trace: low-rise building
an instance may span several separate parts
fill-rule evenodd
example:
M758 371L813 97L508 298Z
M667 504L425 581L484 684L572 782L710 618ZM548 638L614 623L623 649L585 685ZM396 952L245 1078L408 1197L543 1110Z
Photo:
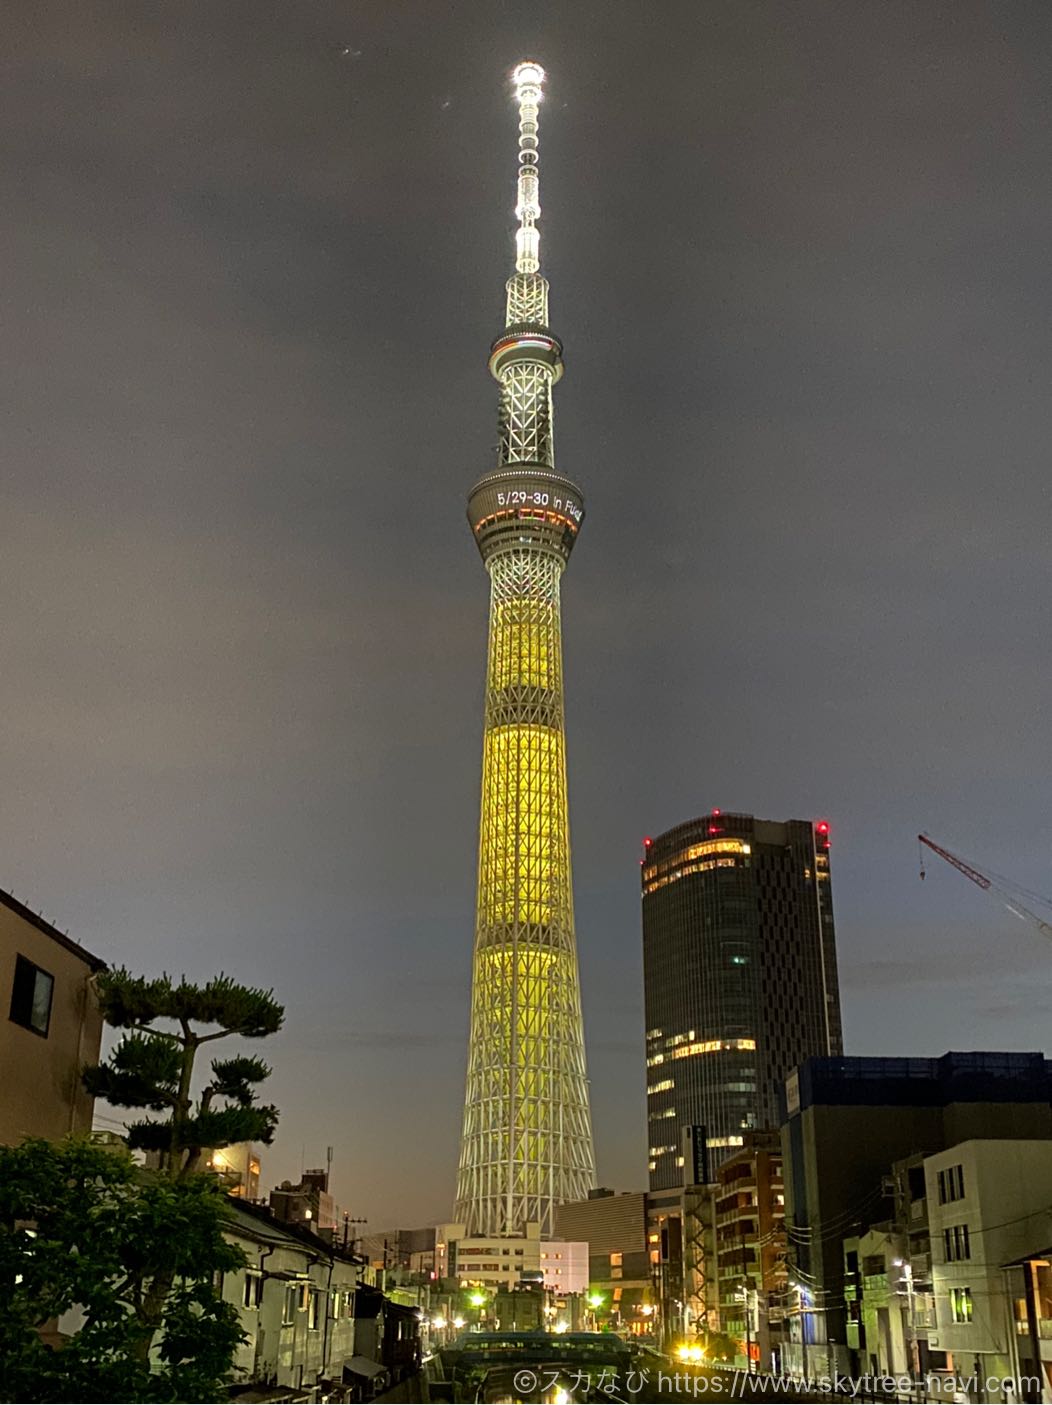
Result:
M1026 1312L1017 1310L1017 1297L1006 1268L1025 1255L1032 1245L1052 1243L1052 1140L974 1140L960 1143L924 1160L931 1232L933 1285L936 1317L935 1329L927 1335L930 1345L947 1354L946 1372L959 1378L970 1376L977 1364L979 1375L990 1379L1016 1376L1019 1358L1017 1323L1026 1322ZM988 1399L1005 1398L988 1388Z
M718 1166L714 1191L717 1280L717 1303L720 1329L739 1344L739 1362L770 1369L779 1362L787 1282L784 1201L780 1139L776 1132L745 1133L743 1147Z
M334 1237L337 1227L337 1209L333 1198L328 1189L328 1172L322 1168L304 1171L298 1184L286 1181L270 1192L270 1208L276 1217L284 1223L305 1225L324 1237Z
M261 1155L258 1148L252 1143L245 1142L227 1146L207 1153L205 1166L218 1175L231 1196L257 1202L260 1197L261 1167Z
M625 1192L618 1194L604 1188L592 1191L587 1199L563 1204L556 1208L555 1225L557 1235L563 1240L583 1242L588 1246L587 1284L593 1291L602 1295L614 1324L637 1334L649 1331L653 1322L653 1300L647 1238L647 1197L645 1192Z
M539 1275L546 1286L559 1293L580 1293L588 1289L588 1246L583 1243L540 1240L540 1224L527 1224L523 1236L467 1236L463 1224L447 1223L436 1227L435 1272L437 1280L454 1280L464 1287L475 1285L491 1289L517 1289L525 1275L535 1281Z
M81 1085L82 1068L98 1062L103 1023L92 979L107 964L7 893L0 890L0 997L6 1004L0 1012L0 1066L7 1074L0 1084L0 1144L15 1145L27 1137L60 1138L71 1133L91 1131L94 1101Z
M279 1221L269 1209L232 1197L227 1235L245 1251L248 1266L223 1276L222 1296L238 1310L244 1337L235 1357L234 1398L251 1390L254 1398L313 1399L320 1390L329 1401L369 1400L389 1387L413 1376L420 1368L424 1312L418 1305L396 1302L372 1282L373 1274L360 1258L324 1240L303 1225ZM298 1393L270 1396L270 1391Z
M562 1296L587 1293L589 1289L589 1245L582 1241L553 1240L540 1242L540 1269L542 1273L544 1286L552 1292Z
M925 1160L943 1151L969 1139L1052 1141L1052 1077L1041 1053L950 1053L938 1058L815 1058L807 1061L787 1079L782 1140L787 1231L790 1251L790 1337L783 1356L785 1369L799 1375L864 1374L874 1353L857 1314L849 1327L849 1311L860 1312L854 1273L846 1264L844 1240L861 1236L871 1227L895 1222L896 1211L895 1163ZM924 1198L910 1192L917 1212L917 1244L925 1242L923 1198L931 1211L930 1186ZM927 1258L919 1253L918 1285L926 1281ZM934 1354L946 1347L929 1336L935 1370L941 1364ZM932 1260L937 1238L931 1227Z
M1019 1379L1029 1378L1031 1388L1022 1398L1044 1402L1052 1402L1052 1241L1042 1249L1028 1251L1005 1267L1014 1308L1016 1349Z

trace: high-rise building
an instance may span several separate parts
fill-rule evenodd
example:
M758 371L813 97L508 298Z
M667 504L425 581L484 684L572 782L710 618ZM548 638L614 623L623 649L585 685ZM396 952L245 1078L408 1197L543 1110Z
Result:
M645 841L642 890L650 1186L655 1191L710 1178L685 1164L700 1141L712 1169L743 1144L746 1132L778 1126L778 1086L804 1058L843 1052L830 879L829 824L795 820L781 823L717 811Z
M515 270L506 286L506 327L492 345L488 367L500 386L498 462L469 493L468 518L491 583L471 1024L463 1130L454 1217L470 1235L516 1235L532 1223L551 1236L555 1204L584 1197L595 1179L572 898L565 751L559 582L581 526L584 502L579 487L554 467L552 387L562 374L562 344L548 328L548 284L539 271L538 112L544 75L539 65L525 61L513 74L520 119Z

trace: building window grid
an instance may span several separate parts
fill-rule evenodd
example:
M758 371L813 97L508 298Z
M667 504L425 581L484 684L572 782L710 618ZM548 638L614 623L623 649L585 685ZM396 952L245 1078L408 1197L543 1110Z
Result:
M964 1182L964 1167L959 1163L939 1171L937 1177L938 1203L943 1204L952 1203L964 1198L965 1193Z
M945 1227L943 1231L944 1251L945 1262L949 1263L970 1260L970 1238L967 1224L957 1224L957 1225Z

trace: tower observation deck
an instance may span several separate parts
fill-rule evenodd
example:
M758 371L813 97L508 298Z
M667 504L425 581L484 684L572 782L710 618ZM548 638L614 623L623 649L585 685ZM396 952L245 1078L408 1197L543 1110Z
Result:
M556 1204L585 1197L595 1178L573 909L565 756L560 603L560 580L584 518L583 496L575 483L555 469L552 390L562 373L562 344L548 326L548 283L540 273L538 119L544 73L538 64L524 61L512 74L520 116L515 270L506 285L506 326L492 345L488 367L500 386L498 463L470 491L467 515L491 583L470 1043L455 1217L470 1235L515 1235L534 1222L550 1237Z

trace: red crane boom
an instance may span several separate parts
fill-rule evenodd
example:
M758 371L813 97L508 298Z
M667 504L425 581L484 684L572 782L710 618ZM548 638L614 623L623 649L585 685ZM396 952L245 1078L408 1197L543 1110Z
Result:
M1034 925L1048 937L1052 937L1052 924L1042 918L1019 899L1018 894L1021 890L1010 884L1008 880L989 876L938 844L922 832L918 836L919 844L927 847L985 891L992 891L998 894L1005 907L1017 917ZM1052 908L1052 902L1036 894L1026 894L1033 899ZM920 878L926 877L921 853Z

